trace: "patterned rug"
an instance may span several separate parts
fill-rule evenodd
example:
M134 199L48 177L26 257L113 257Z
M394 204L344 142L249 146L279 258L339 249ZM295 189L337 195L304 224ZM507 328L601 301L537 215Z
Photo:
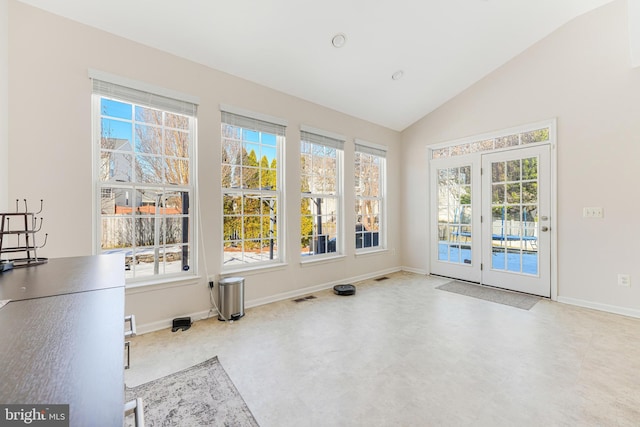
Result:
M541 298L536 296L484 286L457 281L453 281L436 287L438 289L489 301L500 304L507 305L526 310L530 310Z
M138 397L143 398L145 426L215 426L254 427L258 424L241 396L216 357L204 362L186 369L132 388L126 388L126 401L132 400ZM134 426L134 415L128 415L125 420L125 426Z

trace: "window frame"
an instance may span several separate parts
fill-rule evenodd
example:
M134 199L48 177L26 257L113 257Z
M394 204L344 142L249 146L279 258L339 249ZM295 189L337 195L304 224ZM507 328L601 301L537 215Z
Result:
M354 206L355 210L354 214L355 218L355 251L357 255L375 252L384 251L387 249L387 209L386 204L387 200L386 193L387 159L387 148L383 146L366 141L355 139L354 162ZM371 195L367 196L361 195L358 189L360 182L360 178L357 165L359 155L369 156L371 158L377 158L379 162L378 193L375 197ZM377 202L378 208L378 213L377 230L372 230L363 228L359 229L359 225L367 226L361 222L362 213L358 212L359 207L363 201L373 201ZM377 231L377 245L374 244L376 235Z
M167 89L150 87L146 84L90 70L93 87L91 98L92 140L93 221L93 253L98 254L125 251L125 267L127 287L169 282L191 281L198 276L198 252L197 193L197 151L197 98L172 92L176 97L166 97ZM162 139L162 152L156 156L162 165L162 182L139 182L136 172L135 157L144 157L144 151L136 149L136 124L157 129ZM109 155L109 180L103 177L104 153L119 153L118 149L112 149L103 146L102 124L104 119L119 121L131 126L130 141L125 156L131 156L131 164L127 165L128 181L113 179L116 172L111 170L119 159ZM120 219L131 224L133 234L127 238L128 245L121 248L103 248L103 222L109 218ZM167 162L172 160L188 164L188 182L173 183L166 180ZM123 206L125 213L117 214L115 204L113 213L103 213L104 194L114 194L119 191L125 191L128 207ZM131 109L131 118L121 118L102 112L102 99L118 102ZM187 157L177 156L166 151L166 143L172 132L186 134L186 138L177 140L189 152ZM141 203L138 207L136 196L146 189L153 192L163 200L151 205L160 209L150 208L149 212L140 211ZM137 107L163 112L161 122L152 125L136 117ZM153 243L149 245L141 244L135 227L146 222L153 225ZM168 262L164 256L168 248L179 248L181 267L167 271ZM137 257L146 252L151 254L153 269L150 274L136 271L140 263ZM169 199L180 193L178 206L183 206L186 212L170 212ZM172 243L167 242L167 232L175 221L179 223L174 230L179 241ZM176 127L167 125L168 115L176 116L184 124Z
M277 118L228 106L220 106L221 116L220 128L221 142L221 215L220 226L222 238L221 270L224 274L243 271L276 267L285 264L286 222L285 218L284 165L284 152L286 141L286 122ZM276 168L265 168L261 165L263 157L256 158L258 165L246 167L244 164L226 163L224 153L227 141L235 142L241 147L248 145L260 147L261 154L263 147L274 147L264 143L264 134L271 135L275 138L275 153L274 157ZM261 185L264 170L275 172L275 188L242 188L242 185L225 187L223 174L225 167L251 168L257 168ZM245 231L246 218L260 216L260 238L246 238L241 234ZM245 263L245 256L248 252L246 242L260 243L258 258L263 258L268 250L269 258ZM227 244L240 244L240 262L228 264L227 255ZM225 220L234 221L240 219L239 239L228 237L225 228ZM261 201L258 213L245 211L246 200L257 199ZM232 212L227 212L227 197L239 199L241 211L237 214L237 200L231 208ZM258 141L246 140L245 133L258 133ZM240 131L231 137L229 132L225 133L225 125ZM265 241L269 243L267 250L262 246ZM239 175L244 179L242 171Z
M322 149L325 154L327 149L335 151L335 170L332 176L335 182L333 193L322 191L303 191L302 185L306 175L301 168L300 177L300 190L301 196L299 237L301 246L300 250L301 262L306 263L344 256L344 145L346 138L340 135L302 125L300 135L300 160L302 169L304 154L309 154L314 157L314 146ZM326 237L321 243L317 232L322 226L322 219L319 226L317 217L329 216L321 211L318 215L318 199L324 199L332 200L336 211L330 216L335 217L335 241L332 246L328 233L319 234ZM303 223L302 204L306 198L315 205L315 210L312 205L310 211L316 213L308 216L317 218L312 223L312 231L310 235L303 235ZM325 180L329 177L325 174L315 174L312 169L308 175L310 179L319 178ZM310 238L309 252L303 252L303 239ZM309 144L309 153L303 153L303 144ZM317 247L323 248L321 252L317 253Z

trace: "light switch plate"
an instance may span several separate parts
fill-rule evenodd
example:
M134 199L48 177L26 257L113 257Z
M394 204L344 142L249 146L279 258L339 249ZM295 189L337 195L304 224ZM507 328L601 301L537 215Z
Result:
M603 208L601 207L586 207L584 208L583 209L583 217L586 218L603 218Z

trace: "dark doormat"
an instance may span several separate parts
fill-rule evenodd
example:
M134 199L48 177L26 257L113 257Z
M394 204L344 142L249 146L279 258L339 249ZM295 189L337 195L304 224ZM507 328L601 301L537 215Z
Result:
M526 310L530 310L541 298L536 296L515 292L474 284L457 281L452 281L435 288L437 289L481 299L492 302L515 307Z

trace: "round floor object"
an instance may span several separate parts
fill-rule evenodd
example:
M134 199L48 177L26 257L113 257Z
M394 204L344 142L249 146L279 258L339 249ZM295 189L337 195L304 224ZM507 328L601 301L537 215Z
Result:
M356 289L354 285L350 284L339 284L341 285L336 285L333 287L334 291L335 294L340 295L353 295L356 293Z

